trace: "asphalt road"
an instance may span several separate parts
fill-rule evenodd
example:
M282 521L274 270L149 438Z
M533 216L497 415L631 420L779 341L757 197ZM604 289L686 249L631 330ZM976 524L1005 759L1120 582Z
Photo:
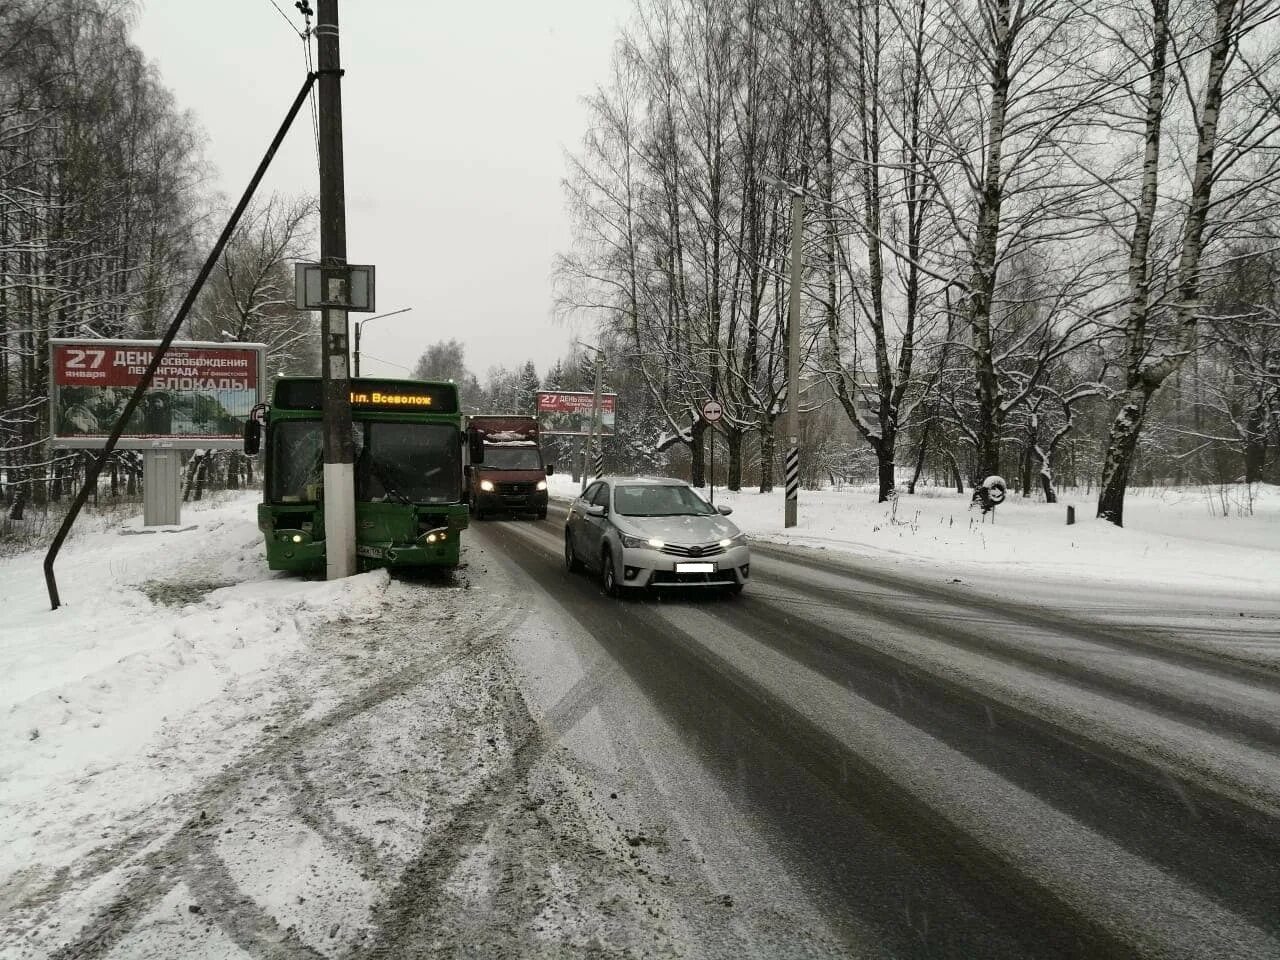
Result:
M994 598L974 586L801 551L756 545L750 586L740 598L663 596L611 601L590 576L566 574L561 557L564 506L554 504L548 521L485 522L469 531L476 546L505 565L514 583L568 614L681 740L768 846L759 873L779 872L806 892L847 955L909 957L1280 957L1280 674L1179 643L1175 630L1147 631L1036 604ZM700 797L677 784L662 791L676 818L692 817ZM1280 606L1266 623L1250 622L1255 636L1280 634ZM593 696L606 706L612 690L604 684ZM1126 622L1143 622L1130 606Z

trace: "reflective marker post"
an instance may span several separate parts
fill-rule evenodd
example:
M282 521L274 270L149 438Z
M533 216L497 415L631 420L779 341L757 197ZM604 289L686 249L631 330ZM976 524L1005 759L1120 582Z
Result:
M786 488L784 514L784 527L789 528L797 525L799 477L799 411L801 399L799 382L800 318L800 291L802 275L802 253L804 193L799 187L789 186L792 196L792 227L788 321L787 431L788 441L785 463L785 478Z

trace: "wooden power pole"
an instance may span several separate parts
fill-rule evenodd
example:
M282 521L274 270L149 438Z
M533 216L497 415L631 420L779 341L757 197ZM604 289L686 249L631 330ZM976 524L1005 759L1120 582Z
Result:
M355 530L354 453L348 362L348 312L344 305L350 302L349 279L346 270L346 243L338 0L317 0L318 81L320 213L320 252L325 300L341 306L322 307L322 374L324 443L324 521L328 580L343 578L356 573Z

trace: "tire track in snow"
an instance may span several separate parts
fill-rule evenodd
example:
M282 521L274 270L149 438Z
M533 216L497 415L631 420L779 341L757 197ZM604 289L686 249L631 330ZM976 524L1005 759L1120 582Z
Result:
M494 597L494 602L480 606L480 619L430 651L422 651L414 637L422 625L411 620L419 611L408 606L414 598L404 588L389 630L384 618L353 626L365 637L389 636L401 644L368 667L373 673L391 673L308 720L315 703L302 694L278 708L279 730L199 789L166 805L172 809L200 810L157 849L148 851L137 865L128 865L129 851L136 850L140 838L135 835L99 853L95 870L61 878L15 905L14 913L49 907L84 889L110 871L124 868L129 876L122 889L66 944L51 955L58 960L93 960L106 955L173 886L198 868L199 855L217 855L193 841L214 828L248 782L266 768L283 763L307 743L324 736L347 721L436 678L506 636L520 615L512 597ZM309 947L277 934L248 904L242 904L215 919L229 934L267 956ZM352 665L342 655L352 647L351 622L335 622L320 629L317 646L328 647L324 665L311 664L315 690L335 687L350 674ZM438 603L428 611L427 623L441 623ZM246 924L238 926L238 912L247 910ZM425 591L417 606L432 599L432 592ZM224 888L218 887L225 899L232 899ZM210 879L196 875L196 884Z

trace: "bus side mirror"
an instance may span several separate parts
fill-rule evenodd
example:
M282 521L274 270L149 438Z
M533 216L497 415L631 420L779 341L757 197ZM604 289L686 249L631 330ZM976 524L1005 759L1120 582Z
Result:
M261 438L261 426L254 418L246 421L244 432L244 441L243 446L245 454L252 456L257 454L260 450Z
M484 463L484 431L473 431L469 433L469 454L470 462L474 465Z
M555 463L548 463L545 467L545 474L549 476L553 475L555 471Z

